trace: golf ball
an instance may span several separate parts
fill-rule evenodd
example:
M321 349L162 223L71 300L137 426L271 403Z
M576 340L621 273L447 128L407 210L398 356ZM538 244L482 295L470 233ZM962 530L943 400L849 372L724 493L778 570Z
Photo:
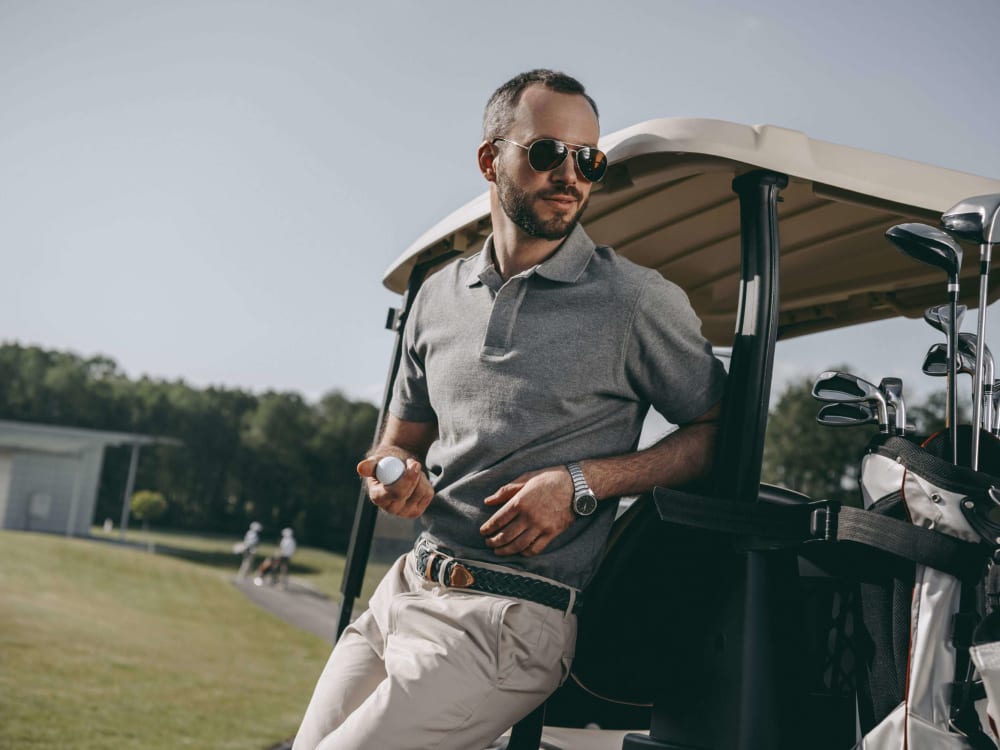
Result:
M400 459L394 456L386 456L379 460L376 466L375 475L379 482L385 485L391 485L402 477L406 468L404 462Z

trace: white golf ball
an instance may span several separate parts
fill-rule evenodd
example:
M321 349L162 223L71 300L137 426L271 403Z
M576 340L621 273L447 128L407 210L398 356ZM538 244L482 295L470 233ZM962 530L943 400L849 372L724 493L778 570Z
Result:
M405 472L406 467L403 461L397 457L393 456L386 456L379 460L376 466L375 475L379 482L385 485L391 485L401 478Z

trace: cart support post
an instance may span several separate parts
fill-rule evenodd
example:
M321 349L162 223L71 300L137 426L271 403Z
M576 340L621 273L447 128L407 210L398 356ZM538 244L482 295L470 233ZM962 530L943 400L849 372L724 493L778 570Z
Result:
M705 672L692 681L692 690L700 693L684 706L659 701L653 709L649 736L627 735L621 747L626 750L773 750L788 742L779 717L784 670L777 650L779 637L788 637L779 621L784 591L791 582L788 577L795 555L756 552L735 553L720 548L720 554L732 556L726 580L719 580L720 604L715 622L706 623L710 653L706 654ZM740 296L733 350L713 473L713 493L720 497L735 497L747 502L757 502L778 320L780 247L777 214L778 195L788 182L786 175L758 170L738 177L732 183L740 204L741 257ZM666 674L664 680L688 678Z
M360 594L377 518L378 508L368 500L364 482L362 481L350 538L341 586L342 599L336 635L337 641L350 622L355 600ZM428 271L433 264L417 265L412 271L401 309L397 314L391 315L386 325L396 333L391 359L390 371L386 381L372 445L377 445L385 420L401 358L404 327L415 297Z

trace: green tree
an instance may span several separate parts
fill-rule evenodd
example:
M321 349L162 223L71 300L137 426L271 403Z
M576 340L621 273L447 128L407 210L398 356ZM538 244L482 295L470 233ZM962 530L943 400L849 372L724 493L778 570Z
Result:
M112 359L102 356L90 357L10 343L0 344L0 418L176 438L181 444L143 446L136 479L138 486L156 487L171 500L159 522L170 526L228 533L242 533L249 521L259 519L276 528L292 526L303 543L343 550L347 544L359 488L355 465L372 441L378 411L369 403L352 401L334 391L312 404L297 394L270 392L258 395L246 391L213 387L198 390L181 380L129 379ZM112 518L120 511L122 492L128 474L131 447L107 447L95 515Z
M131 515L142 521L144 530L148 531L149 523L160 519L166 512L168 505L167 501L162 493L148 490L141 490L133 493L130 503Z

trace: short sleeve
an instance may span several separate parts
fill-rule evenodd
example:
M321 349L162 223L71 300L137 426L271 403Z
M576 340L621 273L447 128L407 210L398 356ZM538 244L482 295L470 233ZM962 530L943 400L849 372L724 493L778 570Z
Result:
M637 297L625 349L625 376L631 388L673 424L682 425L700 416L722 399L726 374L722 363L713 355L710 344L701 334L701 322L695 313L684 291L655 272L649 272Z
M390 414L402 420L417 422L431 422L437 419L429 400L424 362L418 351L415 332L420 329L417 323L417 314L420 297L419 293L405 325L402 346L402 353L389 407Z

